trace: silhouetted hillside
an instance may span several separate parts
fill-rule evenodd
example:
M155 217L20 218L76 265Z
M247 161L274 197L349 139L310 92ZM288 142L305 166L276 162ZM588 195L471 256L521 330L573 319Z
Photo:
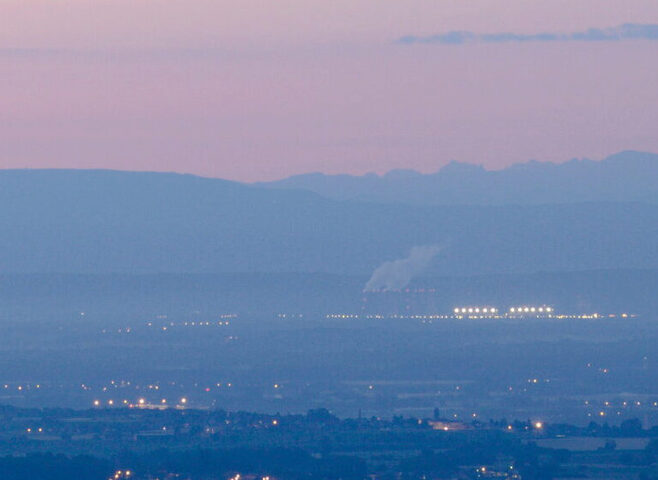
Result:
M426 274L464 274L658 267L658 205L646 203L587 203L532 206L458 206L418 207L329 200L310 192L266 189L186 175L103 171L0 171L0 271L6 273L35 272L118 273L311 272L368 274L384 261L404 257L413 245L444 245Z
M291 188L309 190L334 199L354 199L388 203L404 203L418 205L488 205L566 203L589 201L631 201L658 202L658 154L626 151L611 156L599 162L588 160L572 160L562 164L543 162L532 162L517 164L503 170L487 171L482 166L452 162L435 173L423 175L412 170L396 170L381 176L369 174L363 176L311 174L301 175L260 185L275 188Z

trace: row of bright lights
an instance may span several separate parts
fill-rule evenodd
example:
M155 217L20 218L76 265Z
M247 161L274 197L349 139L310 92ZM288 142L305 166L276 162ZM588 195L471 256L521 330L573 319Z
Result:
M148 405L148 401L144 398L140 398L137 403L138 406L144 406ZM187 404L188 399L184 397L180 399L180 405L184 405ZM102 402L99 400L94 400L93 403L94 406L97 407L101 406ZM114 400L111 399L106 402L110 406L114 406L115 404ZM166 405L168 400L162 399L160 403L162 405ZM123 405L128 405L131 403L127 400L123 400Z
M476 307L470 307L466 308L462 307L463 308L455 308L454 311L455 314L464 313L496 313L498 310L495 308L486 307L482 308Z
M454 314L477 313L497 313L499 309L491 307L459 307L454 309ZM523 306L521 307L513 307L509 309L509 313L550 313L554 310L550 307L535 307Z
M542 313L547 312L545 313L550 313L554 310L550 307L532 307L525 306L521 307L514 307L510 308L510 312L513 313L535 313L537 312Z

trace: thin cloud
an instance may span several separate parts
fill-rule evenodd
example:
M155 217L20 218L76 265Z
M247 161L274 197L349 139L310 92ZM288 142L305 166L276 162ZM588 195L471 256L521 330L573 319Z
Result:
M465 31L455 31L429 36L405 36L398 39L397 43L406 44L424 44L457 45L476 43L504 43L555 42L590 42L636 40L643 40L658 41L658 24L625 24L620 26L602 29L592 28L584 31L569 33L557 33L545 32L534 34L518 34L506 32L497 33L481 34Z

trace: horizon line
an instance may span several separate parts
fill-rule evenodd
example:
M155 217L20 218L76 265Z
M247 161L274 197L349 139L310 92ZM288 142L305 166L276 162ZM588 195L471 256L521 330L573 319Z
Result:
M292 174L270 180L263 180L243 181L224 177L186 171L142 169L114 168L99 167L95 168L57 167L16 167L8 168L0 167L0 172L9 172L46 171L63 172L67 171L76 172L114 172L173 175L189 176L206 179L220 180L245 185L256 185L274 183L292 178L314 175L320 175L328 177L335 177L344 176L356 178L371 177L383 178L397 172L409 172L420 176L437 174L447 167L454 165L463 165L478 168L487 172L497 172L524 165L537 164L558 166L570 162L588 162L598 163L615 156L630 153L653 155L658 156L657 152L627 149L615 152L598 159L594 159L586 157L572 157L562 161L539 160L531 158L525 161L516 162L500 168L487 168L483 163L466 162L453 159L444 164L436 170L424 172L411 168L394 168L382 173L369 171L360 174L348 173L328 173L320 171L310 171Z

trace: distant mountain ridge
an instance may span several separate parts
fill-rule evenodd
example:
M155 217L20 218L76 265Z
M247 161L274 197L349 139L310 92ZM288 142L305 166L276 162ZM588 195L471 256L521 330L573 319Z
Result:
M625 151L610 156L600 161L574 159L560 164L533 161L513 165L502 170L487 170L478 165L453 162L445 166L435 173L424 174L411 170L394 170L383 175L369 174L358 176L315 173L293 176L279 181L258 183L260 187L309 190L328 198L340 200L357 200L382 203L403 203L413 205L484 205L568 203L594 201L621 201L658 202L658 154L633 151Z
M406 257L413 246L443 245L424 273L428 275L462 275L608 269L658 268L658 204L645 202L591 202L568 204L481 206L419 206L331 200L309 191L268 189L221 180L166 173L69 170L0 170L0 273L131 273L316 272L369 275L384 262Z

